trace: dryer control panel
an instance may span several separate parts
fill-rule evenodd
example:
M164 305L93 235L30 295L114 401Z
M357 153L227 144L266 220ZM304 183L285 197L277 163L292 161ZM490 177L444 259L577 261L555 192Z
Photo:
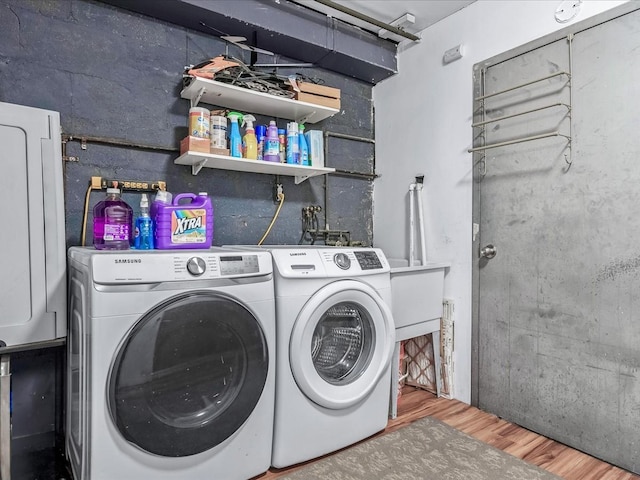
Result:
M203 250L199 251L182 252L170 251L163 252L153 251L138 251L102 252L91 256L91 270L94 282L98 284L132 284L231 278L250 277L270 274L272 270L271 258L268 252L238 252L220 253Z

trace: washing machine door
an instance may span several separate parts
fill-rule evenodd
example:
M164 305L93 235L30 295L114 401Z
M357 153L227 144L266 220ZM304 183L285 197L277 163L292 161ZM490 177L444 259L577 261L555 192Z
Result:
M130 443L149 453L170 457L181 457L201 453L223 442L237 431L253 411L260 398L266 382L269 361L267 341L258 320L247 308L233 298L212 292L191 292L169 299L144 315L129 332L124 340L112 365L108 380L108 404L112 421L122 436Z
M297 385L306 396L320 406L332 409L344 409L359 403L368 396L388 370L394 347L394 328L391 311L375 290L368 285L354 280L342 280L327 285L314 294L302 309L295 323L290 340L289 358L292 371Z

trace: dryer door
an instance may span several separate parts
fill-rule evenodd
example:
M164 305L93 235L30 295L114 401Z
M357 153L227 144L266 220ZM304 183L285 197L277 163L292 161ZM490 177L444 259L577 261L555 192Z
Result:
M110 414L115 426L126 440L144 450L157 455L171 457L183 457L209 450L224 441L237 431L253 411L260 398L265 385L269 365L267 342L263 331L256 317L245 307L233 298L211 292L191 292L172 298L145 314L129 332L122 344L112 365L108 381L108 402Z
M333 409L347 408L360 402L374 389L388 368L393 351L395 330L390 309L374 289L364 283L352 280L342 280L327 285L314 294L301 310L292 332L289 352L291 368L296 382L305 395L320 406Z

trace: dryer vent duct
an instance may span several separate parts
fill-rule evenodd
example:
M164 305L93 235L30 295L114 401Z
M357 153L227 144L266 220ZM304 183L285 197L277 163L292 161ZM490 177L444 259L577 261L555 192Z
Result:
M252 40L254 46L297 61L312 63L320 67L373 84L377 83L397 73L397 43L380 37L372 33L288 0L273 1L265 0L246 0L240 1L214 0L101 0L105 3L211 35L211 27L220 32L220 36L224 35L241 36ZM396 27L385 24L386 31ZM222 52L210 52L212 57Z

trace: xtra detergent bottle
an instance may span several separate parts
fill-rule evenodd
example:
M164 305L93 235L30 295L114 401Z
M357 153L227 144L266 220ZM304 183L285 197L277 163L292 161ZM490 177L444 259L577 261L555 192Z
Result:
M211 247L213 238L213 207L210 199L206 192L201 192L197 195L190 193L184 193L176 195L171 202L153 201L153 219L155 223L155 249L207 249Z

